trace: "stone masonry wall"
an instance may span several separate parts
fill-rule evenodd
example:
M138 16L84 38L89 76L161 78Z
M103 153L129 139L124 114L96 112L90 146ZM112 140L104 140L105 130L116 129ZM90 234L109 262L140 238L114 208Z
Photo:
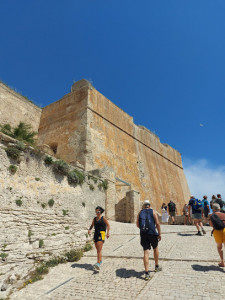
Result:
M105 201L106 193L98 189L98 182L96 183L91 179L86 178L86 182L81 186L80 185L74 186L69 184L66 177L59 175L55 175L50 166L46 166L42 159L34 153L26 153L21 156L21 163L17 163L6 155L5 148L7 143L3 140L5 135L1 134L0 149L0 201L1 205L0 214L0 226L1 230L0 241L0 252L8 254L6 261L0 260L0 283L9 278L23 278L33 266L34 260L41 259L46 259L51 255L58 255L73 248L77 248L83 246L88 238L87 231L95 214L95 207L98 205L105 207ZM17 165L18 169L14 175L8 170L11 164ZM48 202L51 198L55 201L53 207L49 207ZM16 202L19 198L22 202L22 206L17 206ZM39 240L43 240L44 244L42 248L39 248ZM67 210L67 215L63 216L63 210ZM93 192L89 187L91 183L94 188ZM6 138L9 141L14 139Z
M39 126L42 109L30 102L24 97L11 89L7 87L7 86L0 82L0 124L9 123L12 127L16 127L20 122L24 122L31 125L33 131L37 132Z
M89 151L93 155L88 157L86 164L90 169L95 168L102 168L106 165L114 169L116 176L131 184L131 188L141 193L141 200L150 199L153 208L160 212L162 203L173 199L177 204L178 211L181 212L183 205L189 198L190 194L186 179L184 175L180 153L168 145L162 144L157 136L147 129L141 126L138 126L133 123L133 119L96 90L94 89L89 89L88 108L88 134L92 142Z
M85 168L86 133L87 121L87 112L86 114L87 98L88 94L87 89L81 89L66 95L60 100L45 107L41 116L38 138L38 144L46 144L53 148L57 157L59 157L70 163L79 163Z

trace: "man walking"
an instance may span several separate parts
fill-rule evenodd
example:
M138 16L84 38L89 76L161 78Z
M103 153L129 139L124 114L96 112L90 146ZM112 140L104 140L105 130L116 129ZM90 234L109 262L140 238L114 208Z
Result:
M208 215L210 211L209 207L209 203L207 199L207 196L203 196L202 204L203 210L203 215L205 219L205 225L208 226L209 226L208 219Z
M143 204L143 208L142 209L139 213L137 217L136 225L140 230L141 246L143 247L144 253L144 258L143 258L145 270L145 280L149 280L150 278L149 265L149 252L152 246L153 250L155 263L155 272L163 270L162 269L158 263L159 256L158 243L161 239L161 230L157 214L154 210L150 208L150 204L149 200L145 200Z
M202 233L205 234L206 234L206 232L203 227L202 221L202 205L201 200L197 199L193 196L190 197L189 206L189 214L192 207L192 211L194 222L194 223L198 231L196 235L201 236L202 236L200 229L201 230L202 228Z
M176 204L171 200L170 201L168 204L169 215L170 215L172 221L172 225L175 225L175 216L177 212Z

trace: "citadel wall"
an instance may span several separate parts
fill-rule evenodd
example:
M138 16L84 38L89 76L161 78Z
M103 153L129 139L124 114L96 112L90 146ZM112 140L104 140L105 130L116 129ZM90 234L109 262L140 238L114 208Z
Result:
M86 131L87 123L87 114L86 110L88 95L88 89L79 89L79 90L68 94L58 101L51 104L43 108L43 111L41 117L38 138L38 144L47 144L52 148L56 156L70 163L79 164L85 168Z
M131 184L132 189L140 192L141 200L146 199L150 199L153 208L159 211L163 202L168 203L171 199L175 201L180 212L184 204L189 198L190 194L186 179L183 170L181 157L180 153L168 145L161 144L159 138L153 133L144 127L135 125L132 118L95 89L89 89L88 107L89 115L87 128L92 141L92 155L86 163L89 168L101 168L107 165L113 168L117 177ZM124 199L117 199L116 205ZM112 218L116 218L116 216L111 215Z
M30 102L24 97L11 89L2 83L0 81L0 124L4 124L9 123L12 127L16 127L20 122L24 122L31 125L33 131L37 132L38 131L42 109L38 107L34 104Z

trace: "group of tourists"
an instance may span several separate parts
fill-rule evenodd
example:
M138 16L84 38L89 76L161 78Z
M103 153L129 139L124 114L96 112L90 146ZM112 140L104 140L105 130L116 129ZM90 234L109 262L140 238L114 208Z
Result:
M185 204L183 211L185 217L190 221L192 216L192 218L197 229L197 235L199 236L207 234L203 227L202 218L204 216L206 224L210 225L213 229L212 233L217 244L217 249L221 260L219 264L220 268L225 266L224 262L222 246L225 242L225 205L219 193L216 198L213 194L212 199L209 204L206 196L204 196L202 201L191 196L188 204ZM136 225L140 230L140 242L144 252L144 257L143 257L145 272L145 280L150 280L149 263L149 252L152 247L153 251L155 263L155 272L161 271L163 269L159 265L159 256L158 243L161 239L161 229L159 220L156 211L152 209L149 200L144 200L141 211L137 215ZM102 250L105 237L109 238L110 229L110 225L107 219L103 215L104 209L99 206L96 209L96 216L93 220L88 232L90 235L93 228L95 228L94 241L97 252L97 262L94 266L94 270L99 271L102 263ZM176 204L171 200L167 205L163 202L162 209L162 222L168 222L168 218L171 217L172 224L175 224L175 215L177 212ZM212 214L211 212L210 208L212 209Z

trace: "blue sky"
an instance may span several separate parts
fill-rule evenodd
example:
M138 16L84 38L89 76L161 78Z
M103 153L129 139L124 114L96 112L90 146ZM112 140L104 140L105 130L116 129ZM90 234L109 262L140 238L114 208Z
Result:
M219 192L225 194L225 141L224 137L225 127L225 54L225 0L163 0L159 1L151 0L134 1L74 0L60 1L44 0L0 0L0 42L0 79L38 104L44 106L61 98L64 94L69 92L73 82L83 78L91 80L95 88L133 117L136 124L143 125L156 133L163 143L167 143L181 152L184 165L191 191L200 197L206 190L209 195ZM203 176L207 173L220 172L221 183L218 187L218 176L213 180Z

